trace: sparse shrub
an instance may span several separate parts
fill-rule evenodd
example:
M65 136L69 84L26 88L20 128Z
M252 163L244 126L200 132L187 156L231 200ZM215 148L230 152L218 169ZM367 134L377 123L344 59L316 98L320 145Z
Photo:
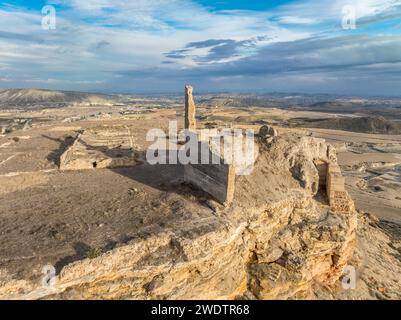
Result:
M98 248L94 248L90 249L86 254L86 257L90 259L94 259L98 257L102 254L102 250Z
M14 137L12 138L14 142L19 142L20 140L20 138L18 137Z

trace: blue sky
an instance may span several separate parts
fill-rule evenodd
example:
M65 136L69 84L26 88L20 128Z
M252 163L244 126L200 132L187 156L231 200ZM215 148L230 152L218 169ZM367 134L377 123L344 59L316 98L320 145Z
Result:
M353 95L401 95L401 0L255 0L251 1L169 0L59 0L47 1L5 0L0 5L0 89L29 87L54 89L133 93L179 92L187 82L193 84L198 92L226 91L331 93ZM52 4L56 10L56 30L42 30L42 6ZM356 16L356 30L343 30L344 7L351 4Z

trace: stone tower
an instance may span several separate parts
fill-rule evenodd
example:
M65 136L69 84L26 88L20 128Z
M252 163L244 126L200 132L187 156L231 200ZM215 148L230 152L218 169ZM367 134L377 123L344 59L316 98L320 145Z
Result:
M186 86L185 87L185 129L192 130L196 130L196 118L195 120L196 112L196 107L193 98L193 90L192 86L188 85Z

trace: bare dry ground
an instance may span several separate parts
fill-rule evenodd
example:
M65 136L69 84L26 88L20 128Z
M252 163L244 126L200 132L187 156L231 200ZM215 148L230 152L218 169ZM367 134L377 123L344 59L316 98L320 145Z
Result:
M401 187L401 136L397 135L379 135L344 132L340 132L329 130L319 130L313 129L313 136L322 137L335 145L339 145L339 163L342 167L346 180L347 187L349 191L356 203L358 208L371 213L379 218L394 222L401 223L401 199L400 195Z
M122 245L139 236L137 230L154 235L170 225L187 224L189 218L195 216L206 223L199 226L199 234L215 227L215 213L207 204L208 196L180 182L182 168L178 165L160 167L156 170L145 165L129 168L60 172L58 168L60 156L72 142L74 137L83 129L104 125L129 125L137 148L145 151L148 144L144 139L149 128L167 129L168 121L181 119L182 110L177 108L144 110L136 107L128 108L132 113L121 107L100 106L95 107L74 107L21 112L4 110L0 114L1 119L26 118L32 119L32 127L26 130L18 129L0 137L0 268L15 277L36 280L40 279L42 266L50 262L59 271L69 263L89 257L95 257L109 250ZM301 129L279 128L281 132L293 130L308 135L324 138L338 148L340 164L346 177L347 188L355 201L357 208L370 213L377 218L370 218L364 214L359 215L359 247L351 264L358 266L358 290L320 293L322 298L362 299L390 299L401 298L401 244L401 136L366 134L320 129ZM262 108L241 109L223 108L200 108L201 125L206 127L221 125L254 128L260 128L259 120L278 124L295 117L319 118L329 116L318 112L296 111Z
M57 122L40 125L24 132L16 132L0 139L2 161L0 163L0 184L1 214L0 237L2 244L0 251L0 268L5 268L20 276L29 276L40 273L40 267L47 263L55 265L59 270L67 263L84 258L94 252L104 252L130 240L138 227L149 229L150 233L156 234L160 227L185 217L184 207L189 211L193 206L190 202L198 203L190 196L194 192L185 186L175 187L172 193L167 183L182 176L180 165L156 168L146 166L105 170L98 170L63 172L58 171L59 157L81 129L99 125L99 121L80 121L78 125L61 125ZM146 131L151 126L166 127L166 119L176 112L161 112L156 121L149 117L137 116L141 119L124 120L126 124L135 127L134 138L138 138L138 144L145 148L144 139ZM199 214L211 215L211 211L208 207L198 206ZM106 120L101 123L109 126L115 124L117 120Z

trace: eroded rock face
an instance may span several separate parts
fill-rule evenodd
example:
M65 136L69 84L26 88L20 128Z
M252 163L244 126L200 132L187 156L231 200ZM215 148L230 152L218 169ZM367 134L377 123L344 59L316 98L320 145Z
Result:
M328 160L328 147L322 140L292 136L277 137L268 145L259 145L260 153L252 175L239 177L236 182L236 195L231 207L223 209L207 221L194 217L185 225L165 229L158 234L146 236L146 232L128 244L95 258L76 262L67 266L62 270L54 287L47 290L41 289L33 290L29 284L15 281L0 289L0 297L90 299L269 299L315 298L313 287L333 285L338 280L344 267L354 250L357 221L355 212L351 207L348 212L336 213L329 206L315 200L311 184L316 180L316 175L308 176L309 172L314 173L313 162L316 158ZM290 170L298 165L300 174L295 176ZM298 179L303 179L305 187L300 186Z
M274 156L276 161L284 161L289 164L290 170L294 177L299 180L302 187L310 191L312 195L316 195L319 189L320 182L319 179L326 179L323 177L319 176L319 170L316 164L318 162L322 162L327 164L332 163L337 163L337 158L335 149L330 145L326 144L323 139L308 137L296 137L288 135L283 139L276 139L270 146L271 150L270 151Z

